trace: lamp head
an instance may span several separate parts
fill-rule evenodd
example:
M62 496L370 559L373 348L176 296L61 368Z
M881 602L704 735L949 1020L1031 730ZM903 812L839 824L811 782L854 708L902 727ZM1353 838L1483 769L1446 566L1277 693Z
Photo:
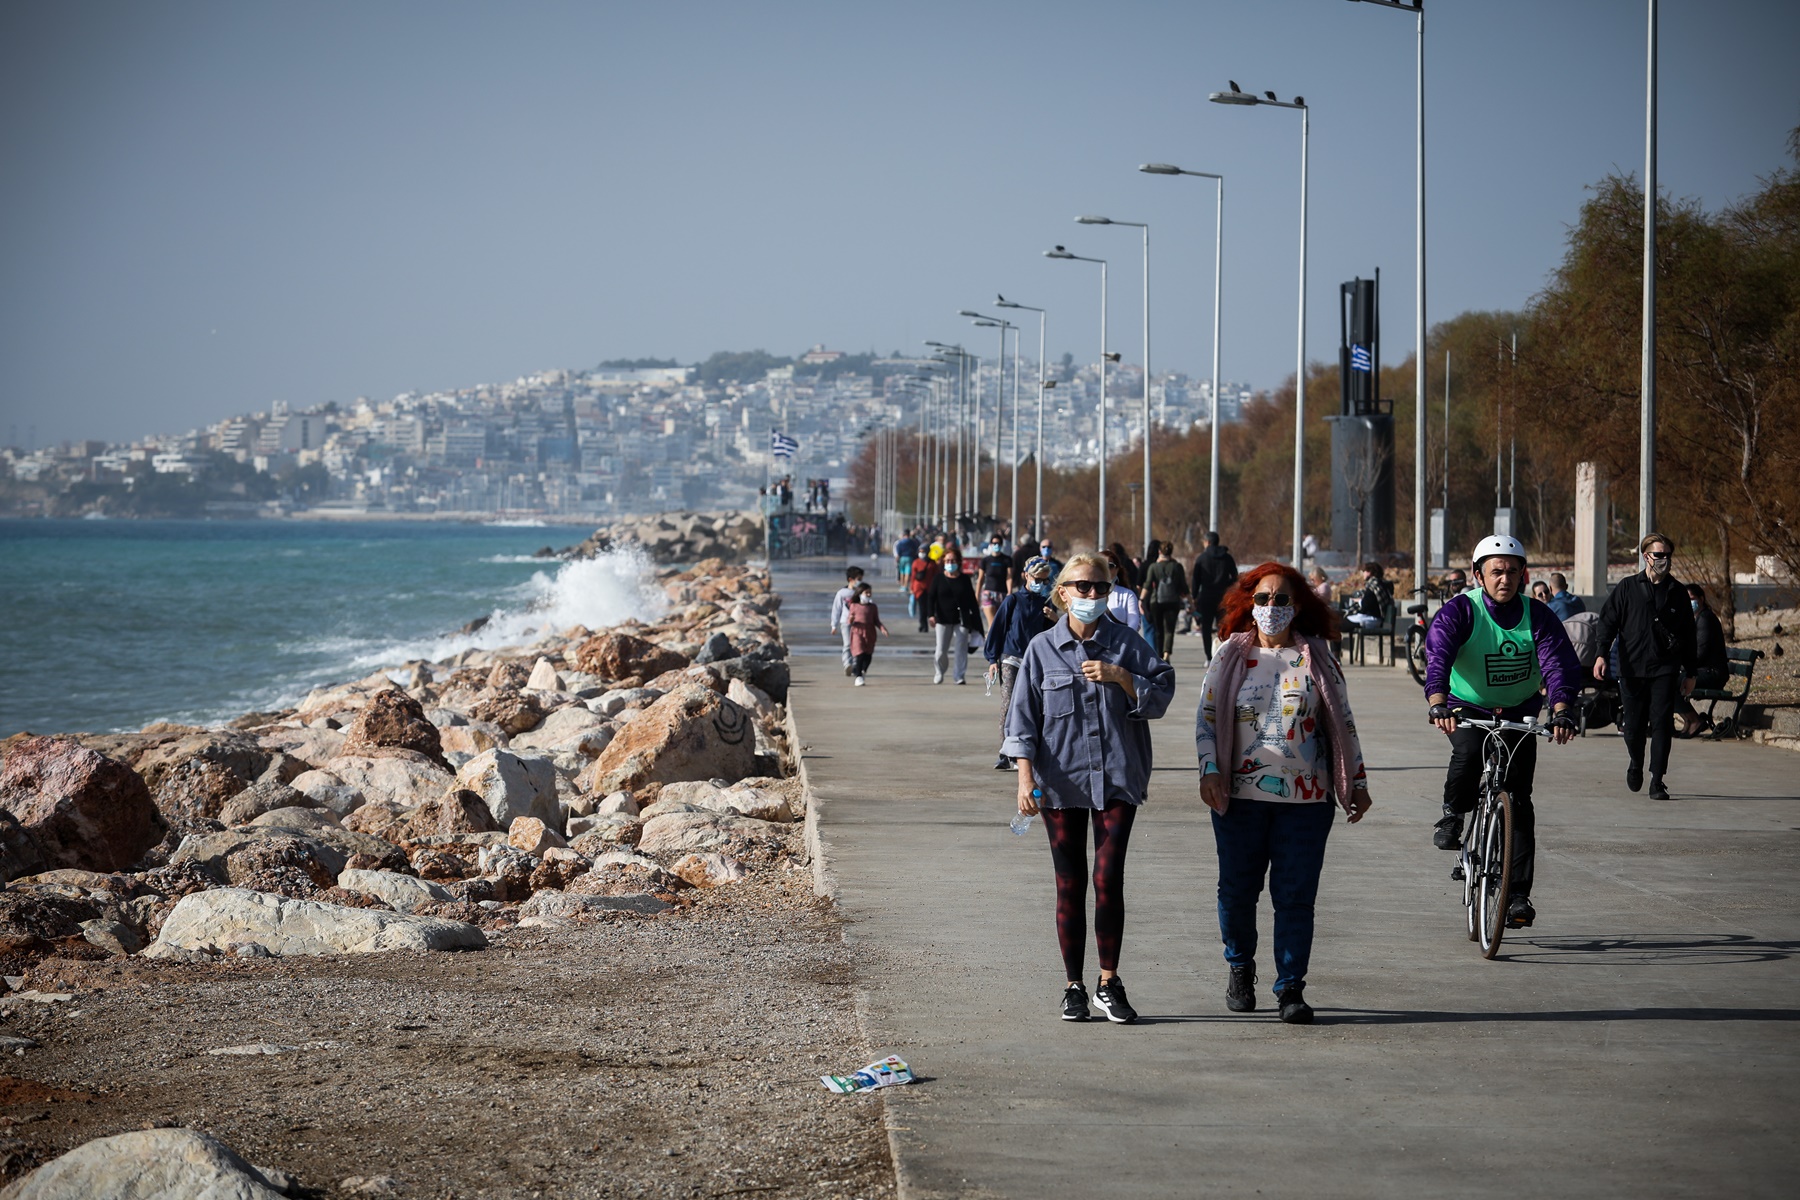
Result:
M1161 163L1148 163L1140 166L1139 172L1163 175L1179 175L1183 173L1182 169L1171 164Z
M1109 225L1113 223L1111 219L1101 216L1084 215L1076 218L1078 223L1093 225Z
M1252 94L1239 90L1233 82L1232 90L1224 92L1214 92L1209 94L1209 100L1215 103L1235 105L1254 105L1264 103L1260 98Z
M1064 259L1071 259L1075 257L1072 253L1068 252L1064 246L1058 245L1052 250L1043 252L1045 257Z
M982 315L971 310L959 310L958 315L964 317L977 317Z

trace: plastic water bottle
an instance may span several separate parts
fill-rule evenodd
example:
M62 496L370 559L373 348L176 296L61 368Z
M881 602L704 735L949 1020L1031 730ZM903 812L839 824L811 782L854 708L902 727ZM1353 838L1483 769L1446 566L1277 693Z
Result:
M987 698L991 698L993 694L995 682L995 677L993 673L988 673L985 680L986 686L985 694Z
M1026 814L1022 812L1016 812L1009 823L1009 828L1014 835L1022 836L1029 832L1036 818L1036 814ZM1034 802L1042 802L1042 789L1034 787L1031 793Z

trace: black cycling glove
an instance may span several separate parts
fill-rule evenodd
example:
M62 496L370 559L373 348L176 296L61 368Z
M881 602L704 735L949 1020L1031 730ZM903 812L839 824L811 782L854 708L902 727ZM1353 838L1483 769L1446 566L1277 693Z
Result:
M1441 703L1430 706L1428 713L1428 719L1433 722L1450 719L1454 717L1453 711L1448 704Z
M1578 732L1578 723L1568 712L1556 714L1550 723L1552 728L1560 728Z

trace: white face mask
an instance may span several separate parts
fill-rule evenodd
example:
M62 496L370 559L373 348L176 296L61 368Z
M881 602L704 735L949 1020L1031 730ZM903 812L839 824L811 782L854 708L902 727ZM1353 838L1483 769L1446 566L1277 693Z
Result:
M1297 611L1293 605L1279 606L1252 606L1252 616L1260 632L1269 637L1277 636L1289 628Z
M1071 616L1085 624L1091 624L1099 619L1107 610L1106 598L1094 597L1074 598L1069 601L1069 611Z

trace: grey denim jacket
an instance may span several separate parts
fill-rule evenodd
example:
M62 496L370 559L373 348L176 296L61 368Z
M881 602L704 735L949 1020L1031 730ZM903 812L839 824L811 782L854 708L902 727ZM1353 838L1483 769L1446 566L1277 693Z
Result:
M1139 805L1145 798L1152 764L1151 742L1147 721L1162 717L1173 699L1175 668L1160 659L1142 637L1109 616L1100 621L1085 644L1073 635L1066 616L1027 644L1006 718L1002 755L1030 760L1044 797L1040 805L1051 808L1085 807L1102 810L1111 799ZM1089 658L1120 664L1135 677L1136 703L1120 685L1092 683L1081 674L1081 664Z

